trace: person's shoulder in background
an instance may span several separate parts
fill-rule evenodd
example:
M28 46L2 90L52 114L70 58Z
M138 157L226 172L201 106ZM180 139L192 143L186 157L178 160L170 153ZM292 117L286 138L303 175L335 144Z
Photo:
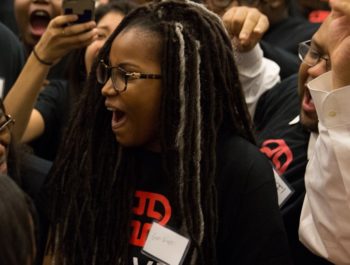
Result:
M0 59L1 57L0 66L0 95L3 99L16 80L24 64L24 51L22 46L17 36L9 29L5 25L0 22Z

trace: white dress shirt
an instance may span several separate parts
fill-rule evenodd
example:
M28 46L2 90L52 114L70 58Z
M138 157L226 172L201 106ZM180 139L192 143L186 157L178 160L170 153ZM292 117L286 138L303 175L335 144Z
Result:
M301 215L299 230L299 235L300 239L312 252L323 257L336 264L342 265L350 264L350 85L336 90L332 90L331 77L332 73L328 72L311 81L308 86L315 104L319 119L319 134L314 148L314 152L307 166L305 177L306 194Z

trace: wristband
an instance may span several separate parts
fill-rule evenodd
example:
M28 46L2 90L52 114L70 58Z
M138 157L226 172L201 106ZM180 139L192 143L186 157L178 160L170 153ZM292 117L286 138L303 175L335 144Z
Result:
M41 59L38 55L35 49L35 48L34 46L32 51L36 59L42 64L49 66L53 65L53 64L52 62L48 62L44 60Z

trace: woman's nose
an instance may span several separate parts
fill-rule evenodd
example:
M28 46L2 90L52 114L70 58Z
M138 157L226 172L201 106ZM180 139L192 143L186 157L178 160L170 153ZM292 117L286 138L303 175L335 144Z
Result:
M101 91L102 95L106 97L110 96L114 96L118 94L116 90L114 88L110 77L108 80L102 88Z

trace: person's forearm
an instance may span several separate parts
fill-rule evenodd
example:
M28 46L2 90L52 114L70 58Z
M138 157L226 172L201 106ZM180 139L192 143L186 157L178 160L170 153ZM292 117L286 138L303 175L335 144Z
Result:
M85 47L97 38L96 23L92 21L76 24L72 23L78 19L78 15L62 15L51 20L44 34L34 48L17 80L6 97L4 103L8 113L12 115L16 122L13 134L16 141L21 140L29 121L31 124L31 128L35 128L36 133L25 133L28 135L32 135L31 138L37 137L43 129L45 125L36 123L43 123L43 119L30 119L32 111L38 95L49 72L50 66L59 61L64 56L74 49Z
M33 54L31 54L28 59L24 67L15 83L5 98L4 103L7 113L11 115L15 120L15 125L13 129L13 135L16 141L20 141L23 135L28 124L29 119L33 110L37 97L41 89L49 71L50 66L42 64L37 60Z

